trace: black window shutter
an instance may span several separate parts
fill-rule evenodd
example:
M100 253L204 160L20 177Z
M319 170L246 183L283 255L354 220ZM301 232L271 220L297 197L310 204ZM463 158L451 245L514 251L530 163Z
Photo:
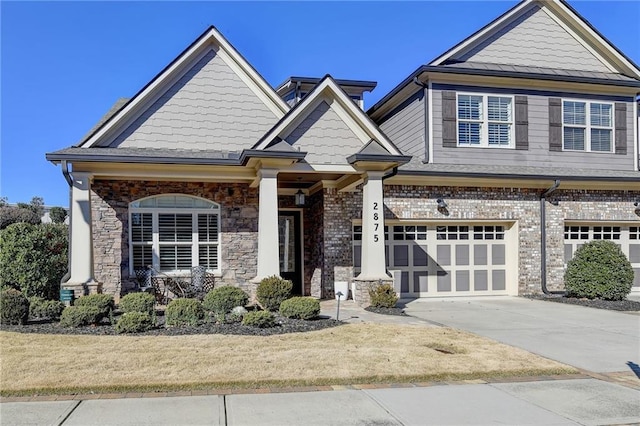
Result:
M627 120L627 107L626 103L615 103L615 154L623 155L627 155L627 128L626 124Z
M457 147L457 126L456 119L457 115L456 92L452 91L442 91L442 127L443 147L453 148Z
M516 150L528 150L529 146L528 137L528 100L527 96L515 96L515 146Z
M549 98L549 151L562 151L562 102L560 98Z

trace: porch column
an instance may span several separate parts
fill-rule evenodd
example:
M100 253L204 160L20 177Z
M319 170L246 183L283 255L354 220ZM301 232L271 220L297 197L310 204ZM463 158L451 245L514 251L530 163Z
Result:
M257 276L253 281L258 282L266 277L280 274L279 255L278 212L277 177L278 169L262 169L258 171L258 176L260 180L259 187L259 207L258 230L258 253Z
M96 282L94 278L92 225L90 191L91 174L82 172L72 172L72 182L70 214L70 233L69 256L70 261L68 279L62 283L62 287L75 290L75 298L83 294L100 292L100 283Z
M363 187L362 228L361 272L357 279L363 281L389 280L390 278L386 271L385 253L384 226L383 184L382 179L384 172L379 171L367 171Z

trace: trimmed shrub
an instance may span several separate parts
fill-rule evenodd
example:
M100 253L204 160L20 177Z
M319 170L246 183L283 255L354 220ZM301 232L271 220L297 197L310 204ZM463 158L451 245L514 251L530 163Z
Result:
M167 326L192 325L196 325L203 320L205 316L205 312L201 302L196 299L180 298L172 301L168 304L165 313L165 321Z
M74 301L74 306L79 307L93 307L97 309L99 313L99 317L96 323L101 321L104 318L110 316L115 307L114 301L112 295L102 294L90 294L92 295L83 296L79 298Z
M270 328L276 326L275 318L272 312L266 311L252 311L245 314L242 320L242 324L248 326L260 328Z
M399 299L392 285L388 284L382 284L373 286L369 290L369 294L371 301L371 306L375 307L388 308L393 308L396 304Z
M64 309L60 317L60 325L63 327L71 327L75 328L99 323L103 317L103 313L95 306L69 306Z
M135 312L140 312L145 313L152 315L154 311L155 299L153 295L145 292L139 292L137 293L130 293L124 296L120 301L119 305L119 309L126 313Z
M58 299L61 280L68 268L68 229L66 225L56 224L41 224L15 223L0 232L0 283L6 283L17 286L27 297L37 296L52 300Z
M29 299L30 304L29 309L29 317L40 319L45 318L54 320L58 320L65 307L64 303L56 300L49 300L39 297L33 297Z
M293 285L291 281L283 279L277 276L272 276L262 279L258 285L256 295L259 303L262 308L269 311L278 311L282 302L290 297Z
M564 278L568 297L575 297L592 299L597 298L607 300L624 300L631 290L633 283L634 273L629 261L618 245L611 241L603 240L597 240L586 243L575 252L573 259L569 261Z
M135 333L147 331L153 328L153 321L151 316L147 312L131 311L123 314L118 320L115 327L115 331L118 333Z
M242 306L237 306L232 309L231 313L226 316L226 322L232 323L241 322L244 317L247 313L247 309Z
M8 324L23 325L27 323L29 312L29 300L19 291L14 289L8 288L0 291L0 324Z
M320 304L319 300L312 297L293 297L282 302L279 310L281 315L286 317L307 320L317 317L320 312Z
M221 315L223 316L230 312L236 307L244 307L248 302L249 297L245 291L237 287L229 286L222 286L214 289L207 293L203 302L203 306L205 310L212 312L216 315Z

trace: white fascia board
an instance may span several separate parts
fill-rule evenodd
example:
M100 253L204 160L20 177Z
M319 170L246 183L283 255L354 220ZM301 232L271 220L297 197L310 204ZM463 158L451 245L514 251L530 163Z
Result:
M524 0L519 4L488 26L480 30L466 39L428 64L431 66L436 66L440 65L447 60L461 52L467 50L478 42L482 40L487 36L497 30L523 11L524 9L532 6L534 2L533 0Z
M137 111L164 87L169 87L169 83L176 80L176 74L181 74L184 70L185 65L207 51L209 46L213 48L218 45L218 53L222 53L223 59L238 75L263 101L279 119L291 108L275 92L261 76L253 69L213 26L198 42L194 44L140 92L122 109L86 141L78 147L87 148L97 146L99 141L115 128L132 118L130 116Z
M226 39L225 37L214 28L210 29L215 36L216 42L244 73L246 76L250 77L253 83L260 88L260 91L256 94L268 97L273 106L277 107L277 114L275 110L274 111L279 119L291 108L263 78L238 52ZM243 75L238 74L242 79Z

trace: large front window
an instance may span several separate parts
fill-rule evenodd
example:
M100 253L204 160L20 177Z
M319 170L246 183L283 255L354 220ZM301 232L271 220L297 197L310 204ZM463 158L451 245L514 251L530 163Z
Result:
M563 149L566 151L583 151L612 152L613 148L613 104L568 100L563 100Z
M135 201L130 204L130 254L132 271L150 266L164 272L177 272L189 270L193 266L203 265L212 270L219 270L219 238L220 208L218 204L199 198L181 195L163 195Z
M513 98L506 96L467 94L457 94L458 146L496 147L513 147Z

